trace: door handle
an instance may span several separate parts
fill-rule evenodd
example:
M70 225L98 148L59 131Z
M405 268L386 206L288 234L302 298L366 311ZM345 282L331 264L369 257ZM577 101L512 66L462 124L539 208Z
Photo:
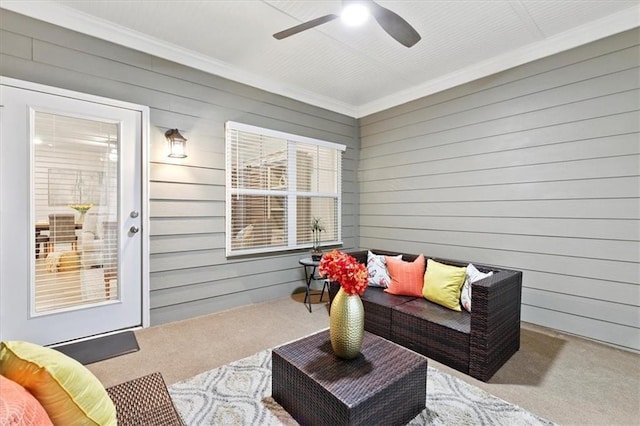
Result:
M129 231L131 234L135 234L135 233L139 232L139 228L135 226L131 226L129 230Z

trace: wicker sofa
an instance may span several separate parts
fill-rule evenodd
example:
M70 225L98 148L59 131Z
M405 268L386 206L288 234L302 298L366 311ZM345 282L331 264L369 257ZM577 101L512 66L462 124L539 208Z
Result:
M365 330L397 343L480 380L488 381L493 375L520 347L520 324L522 272L473 263L482 272L494 271L493 275L472 284L472 312L451 310L422 298L389 294L377 287L368 287L362 298L365 311ZM404 261L414 261L418 255L380 250L370 250L375 253L389 256L401 254ZM362 263L367 264L367 250L348 253ZM431 258L439 262L456 266L467 266L468 262ZM339 283L332 282L329 292L331 301L339 289Z

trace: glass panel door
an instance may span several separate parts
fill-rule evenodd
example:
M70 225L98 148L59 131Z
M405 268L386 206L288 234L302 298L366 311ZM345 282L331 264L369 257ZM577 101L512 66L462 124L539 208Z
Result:
M0 77L0 203L2 210L0 221L0 340L23 340L45 345L54 344L140 326L148 320L148 276L145 266L148 258L147 216L143 184L148 113L147 107Z
M34 156L33 180L34 184L33 199L35 222L35 288L31 291L34 301L35 314L83 306L116 298L118 292L117 283L118 247L116 227L118 178L117 171L119 149L118 124L43 112L35 111L33 116L34 132L33 146Z

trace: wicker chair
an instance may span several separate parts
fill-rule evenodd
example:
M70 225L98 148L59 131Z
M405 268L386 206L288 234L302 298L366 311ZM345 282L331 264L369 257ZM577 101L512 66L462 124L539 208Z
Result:
M108 393L115 405L117 414L117 423L121 426L157 425L170 426L185 426L176 410L171 399L162 375L157 372L107 388Z
M480 380L488 381L493 375L520 347L520 324L522 272L473 263L482 272L494 271L493 275L472 284L472 313L454 311L421 298L391 295L376 287L369 287L362 297L365 313L365 330L379 335ZM418 255L376 250L370 250L377 254L394 255L403 254L403 260L413 261ZM367 250L349 253L361 263L366 264ZM434 258L438 262L459 266L466 266L468 262ZM339 289L339 283L330 284L330 301Z

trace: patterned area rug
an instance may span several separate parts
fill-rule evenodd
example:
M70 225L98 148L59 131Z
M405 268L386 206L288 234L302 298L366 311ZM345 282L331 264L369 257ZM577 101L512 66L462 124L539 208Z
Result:
M271 350L265 350L254 355L201 374L189 380L175 384L169 387L170 394L178 411L187 425L295 425L299 424L271 397ZM426 409L411 421L410 425L551 425L555 424L547 421L515 405L511 404L489 394L484 391L457 378L428 367Z

